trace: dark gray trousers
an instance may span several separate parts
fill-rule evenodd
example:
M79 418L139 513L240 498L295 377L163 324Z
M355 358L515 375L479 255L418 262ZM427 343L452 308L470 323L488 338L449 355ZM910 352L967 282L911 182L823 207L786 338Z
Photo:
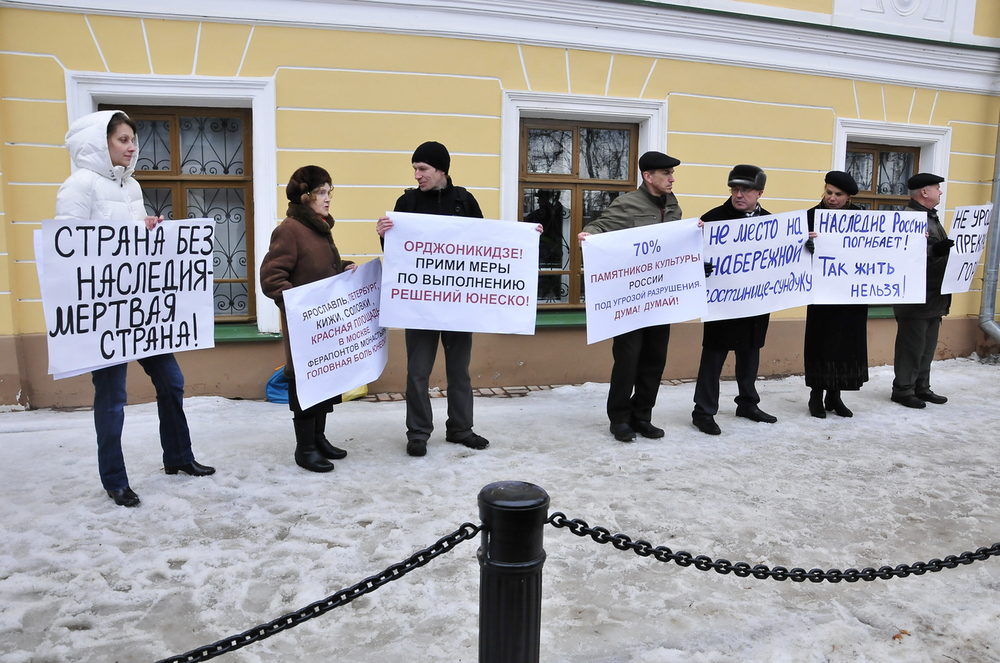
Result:
M718 413L720 392L720 379L723 366L728 356L729 351L703 348L694 397L694 415L713 416ZM761 401L755 386L755 382L759 365L760 349L735 350L736 364L735 371L739 392L735 400L737 406L755 406Z
M427 440L433 430L433 418L430 398L428 392L429 380L435 361L439 339L444 349L447 385L448 417L446 423L446 435L448 439L461 440L472 434L473 420L473 397L469 372L472 343L472 332L461 332L406 329L405 334L407 357L406 409L407 440Z
M895 345L894 372L895 376L892 387L892 394L896 396L912 395L930 391L930 371L936 348L942 317L933 318L898 318Z

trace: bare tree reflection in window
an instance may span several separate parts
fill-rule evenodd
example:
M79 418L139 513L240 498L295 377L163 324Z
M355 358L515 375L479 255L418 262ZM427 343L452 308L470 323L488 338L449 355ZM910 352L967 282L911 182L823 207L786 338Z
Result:
M170 124L169 120L138 120L136 137L139 156L136 163L136 171L171 171Z
M225 175L242 175L244 166L243 157L243 141L242 120L238 118L198 117L181 117L179 121L181 153L181 171L188 174Z
M914 155L912 153L880 151L879 159L878 194L883 195L908 195L907 181L913 174Z
M598 218L609 205L624 192L618 191L583 190L582 226L586 226L590 222Z
M630 132L625 130L582 128L580 132L580 177L592 179L627 180L629 175L630 149Z
M160 216L168 220L173 219L172 194L172 189L160 189L147 186L142 189L145 208L148 215L153 216Z
M854 179L858 185L859 191L872 191L872 185L874 158L873 154L865 152L847 152L845 169Z
M244 193L242 189L230 188L213 188L195 189L188 189L188 218L212 218L215 222L215 240L213 266L215 280L236 280L244 282L241 289L238 283L215 283L215 311L221 315L243 315L247 309L247 267Z
M528 172L533 173L556 174L572 174L572 154L573 132L569 130L545 129L529 129L528 142Z

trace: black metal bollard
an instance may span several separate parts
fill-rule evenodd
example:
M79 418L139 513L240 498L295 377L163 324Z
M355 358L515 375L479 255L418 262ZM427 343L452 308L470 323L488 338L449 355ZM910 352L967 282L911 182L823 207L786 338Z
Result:
M542 570L545 559L543 544L543 528L546 521L549 497L541 487L525 482L497 482L482 488L478 498L482 530L481 546L477 554L481 568L479 663L535 663L539 662Z

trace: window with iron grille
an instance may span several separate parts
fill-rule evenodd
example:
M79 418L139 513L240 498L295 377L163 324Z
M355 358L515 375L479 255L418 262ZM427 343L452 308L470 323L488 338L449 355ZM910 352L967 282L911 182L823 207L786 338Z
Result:
M619 194L637 189L637 167L638 125L607 123L523 119L521 123L519 170L520 213L522 220L542 226L539 262L538 304L542 308L580 308L585 302L582 254L576 238L582 227L598 217Z
M845 170L853 176L859 187L858 195L852 197L852 202L865 209L876 210L903 210L910 198L906 180L919 171L919 148L912 147L855 143L848 143L847 148Z
M148 214L169 219L210 218L215 220L214 275L214 307L217 323L255 321L254 284L251 113L249 109L138 106L101 106L101 110L118 108L126 112L137 124L138 159L134 175L141 185Z

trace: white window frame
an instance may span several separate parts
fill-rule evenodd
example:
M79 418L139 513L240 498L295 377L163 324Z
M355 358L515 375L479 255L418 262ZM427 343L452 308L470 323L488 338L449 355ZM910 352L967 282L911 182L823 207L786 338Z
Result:
M252 267L259 274L260 262L268 249L271 232L278 224L277 197L276 95L274 78L137 75L66 71L67 111L69 123L98 109L98 104L195 106L252 108L252 132L254 217L253 240L255 263ZM259 278L254 278L258 331L267 333L280 332L280 315L276 306L263 295Z
M945 182L941 184L942 195L938 210L946 210L947 182L950 158L951 128L938 126L918 125L838 118L835 129L833 163L833 168L841 170L845 169L847 146L848 142L877 144L882 145L899 145L920 148L919 165L920 172L930 172L945 178Z
M519 188L520 123L522 119L559 119L595 122L637 123L639 127L638 150L633 163L637 163L639 155L649 150L660 150L666 152L667 126L667 101L564 94L504 91L501 133L501 171L500 202L502 219L518 220Z

